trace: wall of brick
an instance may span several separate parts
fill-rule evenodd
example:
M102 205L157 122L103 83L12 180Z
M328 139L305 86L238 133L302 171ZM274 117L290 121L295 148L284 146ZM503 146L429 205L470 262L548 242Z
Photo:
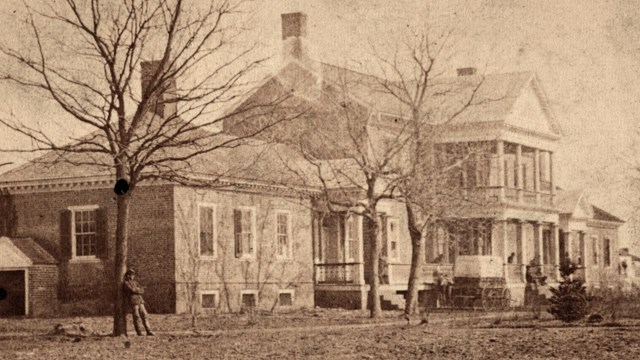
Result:
M35 265L28 269L29 287L29 306L30 316L40 316L53 315L57 313L58 305L58 301L57 297L58 291L58 268L54 265Z
M587 241L586 261L585 265L588 267L587 272L587 281L589 287L601 287L616 286L620 284L621 278L619 272L619 259L618 228L613 228L605 226L599 226L593 223L589 223L585 241ZM610 239L610 257L611 261L610 266L605 266L604 255L604 239ZM595 238L599 243L599 260L597 265L593 263L593 246L592 242Z
M177 298L177 313L188 311L191 291L217 290L220 294L220 311L239 311L241 290L258 290L257 306L262 309L270 310L276 301L278 290L291 289L295 290L293 307L313 307L313 297L312 218L309 201L286 197L281 194L270 195L265 193L198 190L182 187L175 187L175 217ZM255 258L246 259L236 258L234 250L234 226L233 211L238 206L254 208L256 221L256 253ZM217 257L213 259L199 259L198 248L199 235L197 205L203 202L215 205L216 211L215 227L216 234L215 238ZM280 210L288 211L291 220L292 256L287 259L277 259L276 254L276 212ZM188 287L197 281L198 288Z
M47 192L21 193L15 194L17 218L17 237L33 237L40 245L58 259L62 259L60 252L60 221L61 213L70 206L96 205L107 210L109 235L109 241L106 260L62 261L59 266L60 276L60 294L64 302L112 295L113 263L115 248L116 212L115 194L111 188ZM150 312L173 312L175 307L174 266L171 256L165 256L173 253L173 209L171 186L141 186L136 189L130 209L129 246L129 264L139 271L139 280L147 290L145 298Z

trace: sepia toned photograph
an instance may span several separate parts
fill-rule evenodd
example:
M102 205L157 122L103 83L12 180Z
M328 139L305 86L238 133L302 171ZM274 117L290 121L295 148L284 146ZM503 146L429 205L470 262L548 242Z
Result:
M640 5L632 0L317 0L5 0L0 5L0 359L634 359L640 352Z

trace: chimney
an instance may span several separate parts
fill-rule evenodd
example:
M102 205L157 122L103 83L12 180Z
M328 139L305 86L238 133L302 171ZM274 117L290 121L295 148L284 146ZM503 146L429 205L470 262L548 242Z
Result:
M306 60L308 55L305 43L307 28L307 15L300 12L281 14L282 28L283 50L284 60Z
M466 67L464 68L458 68L457 71L457 75L460 76L471 76L476 74L477 69L473 67Z
M150 107L151 111L162 118L168 118L177 114L177 102L175 102L177 85L174 77L169 79L165 79L162 84L157 85L157 80L156 83L157 88L150 96ZM151 84L152 77L160 64L161 60L156 60L152 61L141 61L141 78L142 94L146 94L145 93Z

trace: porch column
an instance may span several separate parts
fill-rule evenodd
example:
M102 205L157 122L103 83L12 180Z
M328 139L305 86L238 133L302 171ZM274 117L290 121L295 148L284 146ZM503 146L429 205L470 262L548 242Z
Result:
M450 262L450 253L449 237L447 232L444 228L440 227L439 230L439 234L441 235L440 239L442 240L444 256L444 262L447 264L451 263Z
M552 224L552 237L553 255L553 259L556 271L556 280L559 281L561 280L560 271L559 273L560 259L559 234L559 228L558 224Z
M517 228L518 234L518 246L519 254L518 259L521 266L522 274L522 281L526 283L526 272L527 246L525 236L525 226L524 228L525 221L519 219Z
M565 242L565 254L562 254L562 257L567 259L573 261L573 257L572 250L573 252L572 239L572 235L571 231L563 231Z
M589 268L587 265L587 258L588 260L587 251L587 237L586 235L582 230L578 235L580 239L580 256L582 259L582 265L584 268L584 279L585 285L589 280Z
M549 163L550 181L551 191L550 189L551 197L551 202L552 206L555 206L556 202L556 195L555 176L554 165L553 156L553 152L549 152Z
M518 196L518 202L521 203L523 202L523 182L522 159L522 145L518 144L516 146L516 167Z
M497 178L498 176L499 196L499 200L502 204L505 200L505 174L504 151L504 141L500 140L497 142L496 151L497 151L498 171Z
M543 228L542 223L538 222L537 221L534 225L534 234L535 238L534 241L534 246L535 256L537 256L538 257L539 265L543 265L544 264L543 243Z
M540 157L540 153L539 149L534 149L534 187L536 199L536 204L540 206L541 195L540 197L541 185L541 176Z

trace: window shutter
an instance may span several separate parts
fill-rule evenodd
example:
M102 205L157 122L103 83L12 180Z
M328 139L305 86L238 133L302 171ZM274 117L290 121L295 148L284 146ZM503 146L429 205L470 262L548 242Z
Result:
M69 210L63 210L60 214L60 222L59 226L60 234L60 255L61 259L66 260L70 259L72 256L72 212Z
M97 257L103 259L108 259L108 243L109 239L108 218L108 213L106 208L100 208L96 210L97 249Z
M238 259L242 254L242 212L238 209L234 209L234 228L235 250L235 255Z

